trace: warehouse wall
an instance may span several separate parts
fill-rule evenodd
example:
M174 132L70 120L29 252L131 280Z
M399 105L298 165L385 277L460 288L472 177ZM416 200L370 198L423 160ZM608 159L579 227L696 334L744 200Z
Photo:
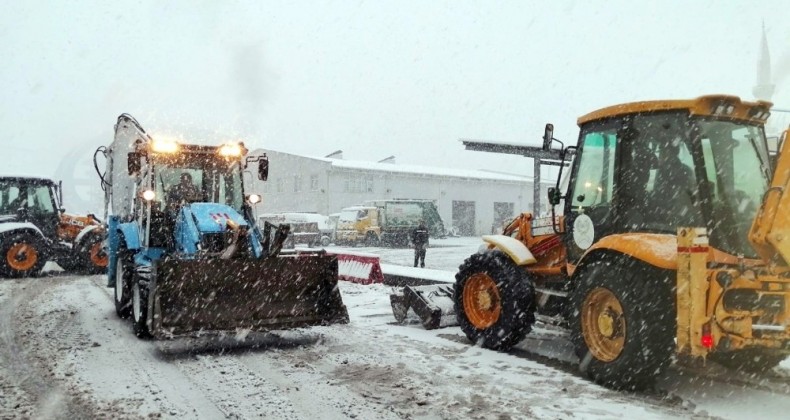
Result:
M530 211L532 207L532 181L523 182L487 179L466 178L436 174L419 174L333 167L331 161L266 150L270 160L270 174L268 182L253 181L252 190L263 195L263 202L256 206L257 213L290 212L316 212L324 215L338 212L343 208L369 200L399 198L428 199L435 200L441 216L447 228L453 227L453 202L474 202L474 220L464 233L476 235L489 234L500 228L502 215L495 215L495 203L511 203L513 210L510 218L523 211ZM509 207L505 204L499 207ZM457 226L462 229L467 226Z

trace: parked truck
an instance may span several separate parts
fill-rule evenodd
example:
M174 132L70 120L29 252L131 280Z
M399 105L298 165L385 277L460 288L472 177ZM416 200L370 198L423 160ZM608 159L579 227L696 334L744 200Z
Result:
M124 317L131 316L136 336L162 339L195 334L269 330L349 321L337 285L337 259L320 251L281 256L279 252L288 233L287 226L270 230L269 224L263 232L258 228L252 215L252 205L261 201L260 196L245 192L244 172L251 172L266 181L269 163L267 156L248 156L243 143L231 142L217 146L191 145L149 135L134 118L124 113L117 119L113 144L100 150L106 158L106 172L100 176L105 195L109 261L108 286L113 288L117 315Z
M67 272L76 273L97 273L106 271L107 257L103 247L104 231L99 220L92 214L83 216L66 213L62 203L62 185L50 179L17 176L0 177L0 277L20 277L35 276L39 274L47 261L54 261Z
M582 370L596 381L614 388L638 389L650 386L673 359L712 359L726 366L748 372L765 372L778 364L790 354L790 248L786 239L790 233L790 153L782 146L774 164L769 157L764 128L771 104L763 101L747 102L733 96L715 95L686 100L647 101L606 107L578 118L581 131L577 144L563 148L559 157L563 161L575 150L566 192L551 188L548 198L554 209L562 203L559 214L538 220L528 213L521 214L501 234L482 237L488 246L464 261L457 274L453 292L442 295L452 300L457 322L470 341L491 349L506 350L523 340L537 320L567 327ZM435 318L441 305L429 302L430 290L419 290L420 313ZM392 300L396 316L402 318L409 295L395 295ZM553 126L546 125L543 150L551 152Z
M363 205L345 208L341 212L339 216L336 238L339 243L350 244L363 243L368 246L377 246L381 244L389 246L406 246L409 242L410 233L423 221L429 229L431 237L445 237L444 225L434 201L430 200L404 199L394 199L392 200L378 200L366 201Z

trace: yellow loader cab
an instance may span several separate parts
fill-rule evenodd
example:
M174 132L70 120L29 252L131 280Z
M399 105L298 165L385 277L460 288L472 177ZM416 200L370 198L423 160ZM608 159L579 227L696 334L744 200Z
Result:
M790 248L785 243L790 225L784 194L790 175L790 157L780 152L775 169L769 156L764 127L772 103L742 101L735 96L711 95L689 100L649 101L610 106L579 117L579 142L562 150L563 159L576 148L565 195L555 188L548 193L556 218L533 220L530 214L520 216L523 226L505 232L506 239L489 237L489 250L473 255L462 265L456 278L455 307L460 325L469 338L489 348L506 349L522 340L536 318L567 326L583 371L596 381L617 388L639 389L651 385L675 354L711 359L733 368L752 371L770 370L790 353ZM551 149L553 126L547 125L543 149Z

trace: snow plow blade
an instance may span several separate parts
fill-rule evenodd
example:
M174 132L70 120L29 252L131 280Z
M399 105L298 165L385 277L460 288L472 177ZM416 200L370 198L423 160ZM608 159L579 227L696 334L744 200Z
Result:
M155 264L148 302L149 330L154 337L163 339L204 333L232 333L244 331L265 331L348 322L348 314L337 285L338 266L336 257L322 253L282 256L263 259L226 259L192 260L162 259Z
M456 315L454 309L453 290L454 286L450 283L441 285L407 286L399 293L390 295L391 304L397 323L406 323L410 309L419 317L424 328L429 330L457 325Z

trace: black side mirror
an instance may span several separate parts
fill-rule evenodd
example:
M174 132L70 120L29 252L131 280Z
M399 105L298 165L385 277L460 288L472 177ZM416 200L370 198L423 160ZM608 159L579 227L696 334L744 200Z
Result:
M141 154L134 152L128 154L127 164L129 176L140 172L141 168Z
M551 144L553 140L553 124L547 123L544 130L543 141L543 150L548 152L551 148Z
M269 163L268 159L265 155L259 162L258 173L258 179L262 181L266 181L268 179L269 169Z
M561 200L561 195L558 189L554 187L550 187L548 190L548 200L551 205L554 206L559 204Z

